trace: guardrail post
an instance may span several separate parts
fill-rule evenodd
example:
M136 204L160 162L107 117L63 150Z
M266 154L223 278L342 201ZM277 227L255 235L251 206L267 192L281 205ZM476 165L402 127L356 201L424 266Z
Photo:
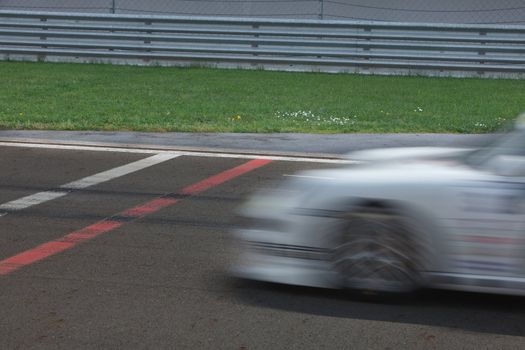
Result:
M477 72L481 75L485 74L484 73L484 69L482 67L485 63L486 62L480 59L479 63L480 65L480 70ZM479 56L485 56L486 52L485 50L481 50L477 52ZM481 36L486 36L488 32L484 31L480 31L479 34ZM483 41L479 43L483 46L487 44L485 43L487 42Z
M318 18L321 20L325 19L324 18L324 0L319 0L319 13Z
M43 61L46 59L46 55L37 55L37 60L39 61ZM43 35L41 35L40 38L40 40L45 41L47 40L47 36ZM47 18L40 18L40 22L47 22ZM47 30L49 28L43 27L41 29L43 32ZM45 45L42 45L41 48L43 49L45 49L49 46Z
M151 40L145 40L144 43L146 45L151 45ZM147 26L151 26L152 24L152 22L150 21L146 21L145 24ZM142 60L146 63L149 63L151 60L147 58L146 58ZM151 31L147 31L146 34L150 34L151 36L152 32ZM146 52L150 52L152 51L148 49L144 51Z
M115 14L116 12L116 0L112 0L111 3L110 13Z
M251 46L254 50L254 51L260 46L255 42L254 41L251 45ZM253 26L252 24L252 29L256 30L260 28L260 26L256 24L254 24ZM254 34L254 38L259 38L259 34ZM256 63L252 63L252 66L256 66L258 64ZM253 53L253 56L258 56L258 54L257 53Z
M364 30L365 34L367 34L371 35L372 33L372 29L369 27L365 27ZM363 51L368 53L371 51L370 46L366 45L363 46ZM366 44L372 43L370 37L367 37L365 40ZM366 70L367 70L371 67L365 65L365 66L361 67L363 68ZM368 56L364 58L365 61L369 61L370 59L370 57Z

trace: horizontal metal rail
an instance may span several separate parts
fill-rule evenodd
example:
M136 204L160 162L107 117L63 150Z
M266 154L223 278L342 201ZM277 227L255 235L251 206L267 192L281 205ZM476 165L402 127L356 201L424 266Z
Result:
M474 32L486 31L497 32L525 32L525 27L521 25L496 25L454 24L414 23L359 21L327 20L267 19L227 17L183 16L133 15L125 14L75 13L53 12L25 11L0 11L0 17L9 18L21 18L32 19L90 21L117 22L145 22L191 24L199 23L203 25L247 25L289 27L311 27L334 28L357 28L399 30L416 30L437 32L441 31Z
M25 36L55 38L88 39L143 41L180 42L225 44L244 45L257 45L288 46L295 47L299 46L322 47L357 48L365 48L370 49L375 48L403 50L448 51L473 51L523 53L525 52L525 46L506 46L486 45L428 44L412 43L356 41L314 40L309 39L305 40L291 39L269 39L254 37L206 36L189 35L185 36L169 35L138 34L105 33L83 32L53 31L33 31L0 29L0 36Z
M509 38L501 37L494 38L490 37L472 36L450 36L397 34L353 33L349 32L309 31L279 30L230 29L183 28L172 27L164 26L160 27L156 26L137 26L78 24L49 24L45 22L34 23L4 22L0 21L0 27L49 29L103 31L149 33L171 33L194 34L225 35L251 35L277 37L322 37L326 39L334 38L339 39L389 40L402 41L424 41L433 42L437 41L452 42L498 43L521 44L525 44L525 35L522 37L513 37Z
M103 58L125 63L131 60L143 60L145 64L157 61L179 63L204 62L272 66L277 65L309 67L319 69L326 66L346 70L350 68L364 68L376 71L396 73L400 70L422 74L451 71L455 75L474 72L481 73L488 72L505 75L509 73L525 74L525 26L451 25L349 21L294 20L209 17L122 15L40 12L0 11L0 57L12 59L30 57L41 59L47 57L73 57L81 59Z
M42 49L21 49L23 50L12 49L11 53L18 54L50 55L63 56L72 56L77 57L84 54L90 57L112 58L115 57L126 59L155 59L198 60L209 61L215 59L226 62L268 63L269 64L290 64L311 65L319 62L314 58L262 57L237 56L229 55L203 55L195 54L145 53L109 52L93 51ZM325 59L324 64L328 65L343 66L349 64L362 67L405 68L403 69L444 69L457 70L476 71L480 68L474 65L462 64L441 64L390 62L374 61ZM518 72L522 72L524 68L501 65L484 65L485 71ZM0 54L8 52L0 47Z
M397 60L407 60L414 59L413 55L406 54L384 53L360 53L352 51L334 50L306 50L294 49L296 50L273 48L269 49L259 48L235 48L215 46L202 46L156 45L144 44L140 45L132 44L110 44L86 43L63 41L65 42L46 42L45 46L49 48L100 49L138 51L164 51L181 52L218 53L262 55L316 56L335 57L370 58ZM474 61L487 62L494 62L512 64L525 64L525 56L521 56L517 58L493 57L481 56L477 55L473 56L443 55L418 55L416 60L429 61L435 61L470 62ZM0 45L23 46L43 47L42 41L20 41L4 40L0 39Z

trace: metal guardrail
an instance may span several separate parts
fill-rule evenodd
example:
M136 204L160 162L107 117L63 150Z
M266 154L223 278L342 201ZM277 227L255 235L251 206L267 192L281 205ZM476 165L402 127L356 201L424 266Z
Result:
M158 62L176 64L198 62L207 62L213 64L258 65L287 69L300 67L304 70L322 70L328 68L343 71L397 73L469 75L489 73L493 76L522 76L525 71L525 26L426 24L376 22L204 17L160 16L0 11L0 56L6 59L51 58L57 59L71 57L81 60L107 59L111 61L135 63L129 60L140 60L148 64Z

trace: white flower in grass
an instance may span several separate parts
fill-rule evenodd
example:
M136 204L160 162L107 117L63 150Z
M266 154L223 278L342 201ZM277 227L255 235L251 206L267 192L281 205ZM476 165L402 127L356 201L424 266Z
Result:
M329 115L327 116L318 115L311 111L307 110L298 110L300 111L288 112L283 112L279 111L275 113L276 118L283 120L283 119L295 122L304 122L315 125L320 126L326 126L335 125L340 126L356 124L350 117L338 117ZM358 117L355 114L353 117L354 118Z

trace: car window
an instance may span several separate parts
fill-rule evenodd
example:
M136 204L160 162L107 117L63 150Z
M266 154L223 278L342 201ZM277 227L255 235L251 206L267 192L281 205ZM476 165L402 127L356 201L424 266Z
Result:
M476 167L481 167L495 157L500 155L511 156L518 156L525 157L525 130L518 130L500 136L490 145L468 155L465 160L467 164Z

